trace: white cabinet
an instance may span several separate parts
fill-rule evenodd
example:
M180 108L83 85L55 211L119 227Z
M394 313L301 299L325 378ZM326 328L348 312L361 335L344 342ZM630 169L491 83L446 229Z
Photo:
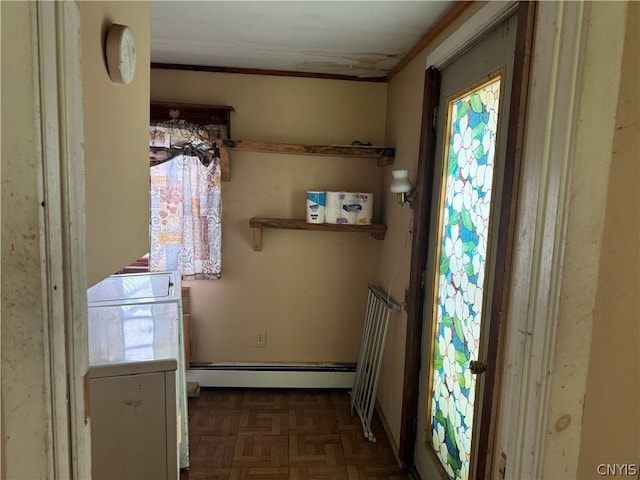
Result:
M105 368L95 367L90 370L90 410L92 453L92 479L97 480L175 480L178 476L178 458L176 450L177 439L175 373L177 362L170 360L137 364L143 368Z
M110 276L88 290L89 322L89 361L90 415L92 427L92 455L99 459L106 453L113 463L121 460L107 449L111 436L120 437L120 449L146 449L145 442L139 442L116 422L107 421L101 424L104 418L116 417L126 425L133 425L137 419L142 426L141 437L149 439L158 433L154 428L161 424L170 423L174 426L165 430L165 437L173 436L173 448L165 455L156 458L155 463L164 463L167 456L174 457L175 472L169 478L178 478L180 468L188 468L188 420L180 275L176 272L159 272ZM165 420L158 420L159 412L164 412ZM171 388L167 387L169 377L173 383ZM129 422L123 421L126 417L130 415ZM110 478L125 478L118 475Z

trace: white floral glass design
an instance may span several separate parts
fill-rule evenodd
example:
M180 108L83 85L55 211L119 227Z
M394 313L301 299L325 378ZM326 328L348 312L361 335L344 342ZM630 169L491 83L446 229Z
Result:
M472 431L473 429L476 379L469 369L469 361L478 359L483 308L483 296L491 214L492 189L498 124L500 76L449 101L447 123L448 133L445 142L445 158L442 201L440 211L438 259L433 298L436 303L434 325L430 411L430 423L427 427L433 447L443 467L452 479L469 479Z

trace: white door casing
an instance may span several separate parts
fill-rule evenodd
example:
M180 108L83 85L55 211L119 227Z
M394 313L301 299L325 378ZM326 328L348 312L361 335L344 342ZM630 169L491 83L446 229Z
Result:
M48 452L53 478L87 479L91 477L90 464L90 436L85 381L88 365L86 283L82 85L80 35L80 14L77 2L33 2L31 6L34 23L33 57L36 61L37 80L34 84L34 96L40 121L35 127L39 135L40 170L43 202L40 220L42 263L41 267L42 293L45 302L43 319L45 371L49 371L45 401L50 404L52 428L52 449Z
M626 2L602 4L587 2L539 2L529 100L523 149L523 168L516 235L518 241L513 260L514 269L508 315L513 321L507 337L506 362L510 364L503 383L502 410L497 443L507 455L506 477L515 479L576 478L580 446L581 420L587 373L603 221L618 91L624 29L612 29L611 25L625 25Z

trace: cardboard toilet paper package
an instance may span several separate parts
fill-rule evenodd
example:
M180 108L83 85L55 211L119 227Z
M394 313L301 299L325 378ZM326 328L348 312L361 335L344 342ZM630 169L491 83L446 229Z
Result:
M372 223L373 202L373 193L351 192L326 192L325 217L325 223L336 224L369 225Z

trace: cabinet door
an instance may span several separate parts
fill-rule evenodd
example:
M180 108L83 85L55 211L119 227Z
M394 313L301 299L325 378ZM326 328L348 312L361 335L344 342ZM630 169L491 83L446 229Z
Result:
M173 372L165 377L165 372L91 379L90 385L92 457L92 472L94 480L107 479L130 480L177 478L175 428L169 432L167 426L175 423L175 399L167 401L167 381L176 381Z

